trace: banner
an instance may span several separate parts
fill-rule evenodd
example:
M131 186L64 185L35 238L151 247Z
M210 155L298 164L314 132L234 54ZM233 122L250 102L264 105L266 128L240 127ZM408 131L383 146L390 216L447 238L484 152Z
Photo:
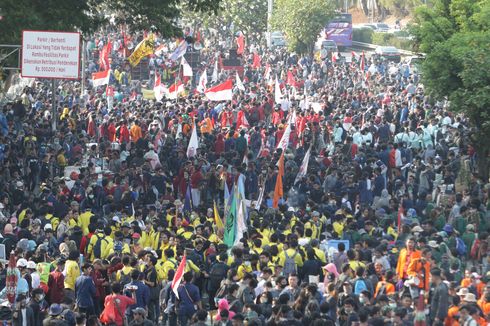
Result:
M134 67L134 66L138 65L141 60L145 57L149 55L154 53L154 47L155 43L153 34L150 34L148 37L139 43L134 51L130 56L128 59L130 64Z

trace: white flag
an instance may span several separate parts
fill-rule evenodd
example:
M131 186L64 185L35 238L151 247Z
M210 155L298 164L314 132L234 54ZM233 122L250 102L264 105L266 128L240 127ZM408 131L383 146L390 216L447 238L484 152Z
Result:
M197 86L197 91L200 93L204 93L206 89L207 83L207 74L206 70L204 70L201 75L199 79L199 82Z
M238 72L236 72L236 86L239 90L244 91L245 91L245 88L239 76Z
M199 140L197 134L195 122L193 124L193 128L190 140L188 145L187 152L187 157L190 158L195 156L197 152L197 148L199 147Z
M212 76L212 82L214 83L218 81L218 61L216 58L215 63L215 64Z
M187 62L184 56L183 58L182 56L181 63L183 70L183 76L188 77L189 77L193 76L193 72L191 67Z
M277 76L276 75L275 84L275 104L281 104L282 102L283 95L282 94L279 83Z
M236 229L234 245L237 245L243 237L243 233L247 231L247 227L245 222L246 218L246 209L245 202L241 197L238 202L236 222Z
M303 178L307 173L308 164L311 152L311 145L304 158L300 167L297 175L295 179L294 184L295 184Z
M259 197L255 203L255 208L256 210L260 210L261 203L262 203L265 191L265 181L264 179L264 183L260 189Z
M281 148L283 152L287 149L291 132L291 121L288 121L288 123L283 135L277 147L278 149Z

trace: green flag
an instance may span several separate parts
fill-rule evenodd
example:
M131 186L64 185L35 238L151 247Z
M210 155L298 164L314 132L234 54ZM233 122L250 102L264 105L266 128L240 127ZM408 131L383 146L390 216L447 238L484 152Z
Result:
M233 246L235 238L236 228L236 221L237 223L236 216L237 209L236 197L235 192L233 192L230 205L226 216L226 220L224 238L224 243L230 248Z

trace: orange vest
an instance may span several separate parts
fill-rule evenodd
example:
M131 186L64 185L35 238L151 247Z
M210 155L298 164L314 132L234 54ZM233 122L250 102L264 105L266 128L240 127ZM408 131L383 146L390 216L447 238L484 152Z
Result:
M425 261L423 265L421 259L422 258L412 259L408 267L407 274L410 276L419 278L420 282L418 287L427 291L430 289L430 270L431 266L429 261Z
M448 311L447 317L445 318L444 322L444 326L459 326L459 322L453 317L457 315L459 311L459 307L457 306L451 306Z
M398 260L396 269L396 273L399 279L404 279L407 273L406 262L408 254L408 250L404 247L400 252ZM419 250L415 250L411 253L410 257L410 261L421 257L421 253Z

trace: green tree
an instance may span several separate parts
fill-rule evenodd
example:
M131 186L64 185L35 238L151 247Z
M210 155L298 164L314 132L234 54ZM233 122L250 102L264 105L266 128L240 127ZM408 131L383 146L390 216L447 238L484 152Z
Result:
M470 139L477 153L478 172L487 181L489 174L489 165L490 143L487 138L490 133L490 73L487 69L490 65L490 32L489 28L490 0L437 0L432 8L423 7L418 9L411 29L420 50L427 53L423 67L423 81L427 91L437 99L448 97L451 111L464 113L472 125Z
M189 0L182 2L175 0L104 0L100 1L90 0L46 0L42 1L22 0L4 0L0 3L3 18L0 22L0 43L20 44L21 38L21 31L25 29L38 30L54 30L91 32L104 25L112 17L119 23L125 23L131 30L140 30L154 28L165 36L173 36L179 31L178 23L183 11L188 10L199 12L215 11L219 8L220 0Z
M312 52L314 44L317 39L319 34L329 20L334 16L335 6L334 2L327 0L306 0L302 1L290 0L277 0L274 5L274 9L271 23L274 29L284 32L290 50L300 53Z
M201 24L203 27L216 29L221 32L229 29L233 25L233 32L242 31L247 39L253 35L258 37L266 32L267 22L267 0L223 0L218 11L214 13L202 14L192 11L188 11L184 14L184 18L188 21Z

